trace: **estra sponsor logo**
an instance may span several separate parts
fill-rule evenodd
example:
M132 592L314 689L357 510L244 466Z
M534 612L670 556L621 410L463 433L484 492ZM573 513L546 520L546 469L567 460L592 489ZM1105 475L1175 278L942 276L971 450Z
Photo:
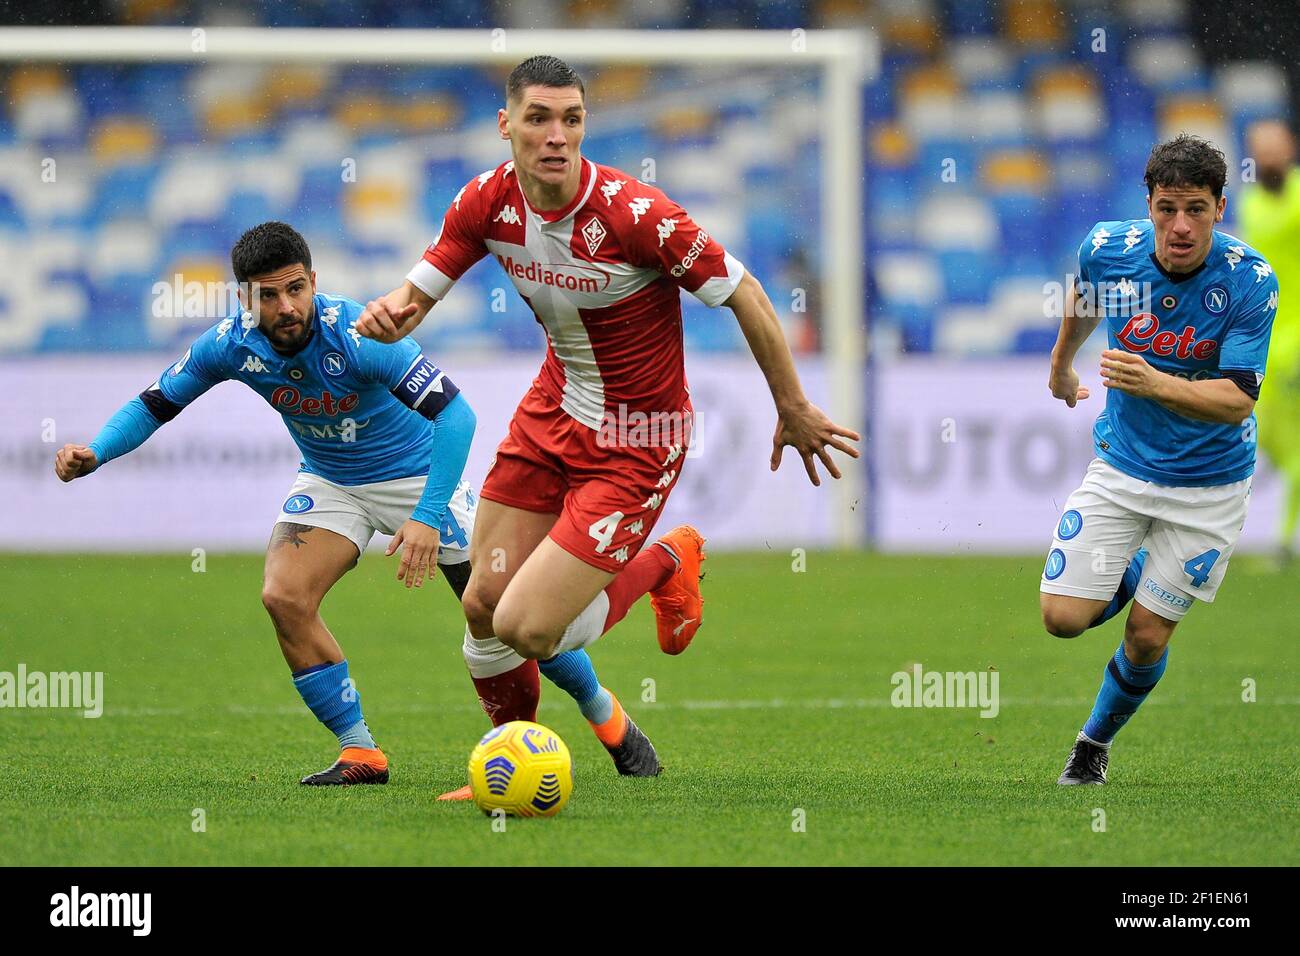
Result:
M359 401L359 394L351 393L337 399L327 389L319 397L303 396L298 389L291 386L279 386L272 393L269 403L284 414L332 417L350 412L356 408Z
M609 286L610 276L600 269L568 264L545 264L531 261L527 263L517 262L510 256L503 257L498 255L497 259L504 270L513 278L570 291L593 294L601 292Z
M1218 349L1219 343L1212 339L1196 339L1196 328L1187 325L1180 334L1169 330L1160 331L1158 318L1150 313L1140 313L1128 319L1124 327L1117 335L1118 341L1129 351L1139 353L1148 351L1157 356L1174 356L1180 359L1193 358L1199 360L1208 359Z

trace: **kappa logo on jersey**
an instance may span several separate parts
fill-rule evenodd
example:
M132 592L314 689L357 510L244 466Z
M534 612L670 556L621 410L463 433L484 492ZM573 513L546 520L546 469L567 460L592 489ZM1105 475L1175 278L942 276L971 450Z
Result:
M630 210L633 214L634 224L638 224L642 216L646 214L654 200L653 197L640 197L630 201L628 205Z
M1276 310L1278 306L1278 291L1273 289L1270 293L1267 305L1267 308L1271 310Z
M1229 246L1227 251L1224 255L1231 269L1235 271L1236 265L1241 261L1245 254L1245 247L1238 245L1233 246Z
M362 336L353 324L348 327L347 332L353 341L356 347L360 348L362 339Z
M461 188L454 197L453 204L454 208L459 212L459 204L467 186Z
M191 357L191 349L187 349L187 350L178 362L172 367L171 372L172 375L179 375Z
M331 328L333 328L337 321L339 312L341 307L336 305L327 307L322 310L320 318L323 323Z
M1135 223L1125 235L1124 246L1124 252L1128 253L1141 241L1142 235L1141 231Z
M522 221L516 208L512 205L505 205L496 216L493 222L502 222L509 225L520 225Z
M1105 245L1111 234L1106 229L1098 229L1092 239L1092 253L1098 251L1101 247Z
M241 324L243 329L247 331L257 327L259 323L257 319L251 313L246 311L241 314Z
M527 265L508 256L504 257L498 255L497 260L505 271L514 278L575 292L594 294L604 290L609 285L610 276L598 268L563 264L540 264L531 260Z
M280 386L273 391L270 400L272 406L289 415L302 415L331 417L350 412L356 408L359 402L359 395L353 392L337 399L326 389L319 398L302 395L298 389L291 386Z
M489 170L484 172L477 177L478 187L480 191L487 182L494 177L496 170Z
M1230 296L1226 288L1221 285L1215 285L1206 290L1203 297L1203 304L1206 311L1213 315L1221 315L1226 311L1230 303Z
M1253 265L1252 267L1257 276L1256 283L1265 280L1272 272L1272 267L1266 262L1261 262Z
M217 339L218 341L232 329L234 322L233 318L226 318L217 326Z
M1175 356L1180 359L1193 358L1199 360L1208 359L1217 350L1219 343L1214 339L1197 340L1195 327L1187 325L1179 335L1167 330L1160 331L1158 318L1150 313L1139 313L1128 320L1124 327L1117 335L1118 340L1127 350L1138 353L1149 350L1156 356Z
M662 247L667 239L675 232L677 225L677 220L674 218L662 218L655 229L659 239L658 247Z
M594 255L608 233L599 220L593 217L581 230L590 254Z
M344 358L339 352L328 352L322 359L322 367L326 374L335 377L341 376L345 373L347 366Z
M244 364L237 370L241 372L258 373L263 373L268 371L268 367L262 362L260 358L254 355L250 355L246 357Z
M626 185L626 181L622 180L612 180L601 186L600 190L605 199L607 205L610 205L614 196Z

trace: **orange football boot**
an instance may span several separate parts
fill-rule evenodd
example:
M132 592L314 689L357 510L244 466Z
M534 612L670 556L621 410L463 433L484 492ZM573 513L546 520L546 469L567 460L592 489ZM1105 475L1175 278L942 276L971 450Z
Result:
M381 750L355 747L348 747L342 751L337 761L327 769L302 778L300 784L313 786L368 784L385 784L389 781L388 761L386 756Z
M703 600L698 586L702 577L700 566L706 558L704 551L705 540L696 529L688 525L682 525L667 533L654 544L665 544L677 558L677 566L665 584L650 592L650 601L656 616L658 641L662 651L671 655L681 654L691 642L702 622Z

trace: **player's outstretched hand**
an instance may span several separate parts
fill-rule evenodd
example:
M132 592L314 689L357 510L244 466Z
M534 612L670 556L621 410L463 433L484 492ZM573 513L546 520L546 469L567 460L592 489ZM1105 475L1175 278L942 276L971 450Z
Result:
M1165 374L1149 364L1139 355L1121 349L1108 349L1102 352L1101 361L1101 373L1105 387L1117 389L1128 394L1140 397L1152 397L1156 392L1159 385L1159 378Z
M856 448L840 440L841 436L857 442L861 440L858 433L835 424L815 405L805 402L802 406L779 413L770 462L771 470L776 472L781 460L784 446L789 445L800 454L811 482L815 486L820 486L820 481L814 462L814 455L819 458L830 475L837 480L842 476L827 450L828 445L856 459L861 455Z
M1061 370L1053 369L1049 378L1049 388L1054 398L1064 401L1069 408L1074 408L1078 401L1087 399L1090 394L1089 388L1080 386L1078 376L1071 365Z
M399 308L390 302L386 295L367 303L365 308L355 323L355 328L361 335L388 344L395 343L410 331L404 328L406 323L418 310L418 306L413 302Z
M66 444L56 453L55 464L56 474L61 481L68 482L74 479L88 474L96 469L99 463L95 454L87 445Z
M413 518L406 521L389 543L385 556L391 556L401 547L402 553L397 579L404 582L407 588L421 587L426 575L430 581L436 576L437 554L440 538L438 530Z

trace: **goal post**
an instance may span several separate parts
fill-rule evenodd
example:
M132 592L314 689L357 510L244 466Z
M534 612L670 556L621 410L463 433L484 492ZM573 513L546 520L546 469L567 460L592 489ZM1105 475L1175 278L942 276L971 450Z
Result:
M511 65L533 54L548 53L574 63L628 63L691 66L720 64L817 68L820 72L820 274L823 326L822 352L829 385L828 414L836 421L866 432L865 369L868 341L865 335L863 201L863 85L879 73L879 45L873 33L850 30L675 30L379 29L215 27L21 27L0 29L0 63L44 62L335 63L405 65ZM848 520L849 514L864 515L866 447L862 465L843 469L843 480L828 482L840 520L835 522L836 543L843 548L865 544L865 520Z

